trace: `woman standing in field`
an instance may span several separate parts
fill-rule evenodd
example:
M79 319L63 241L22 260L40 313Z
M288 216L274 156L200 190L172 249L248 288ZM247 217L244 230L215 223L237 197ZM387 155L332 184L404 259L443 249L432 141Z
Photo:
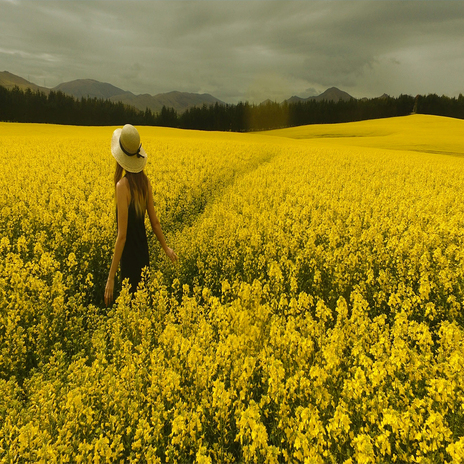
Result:
M116 129L113 134L111 142L111 152L116 161L116 170L114 178L117 209L117 236L113 258L105 290L104 300L106 305L111 304L113 297L115 275L120 262L122 280L129 279L131 293L135 292L141 279L142 268L149 266L149 256L147 238L144 219L147 211L153 231L166 254L174 262L178 261L174 251L167 246L160 224L155 212L151 184L143 170L146 164L147 156L140 142L140 136L136 128L129 124L120 129Z

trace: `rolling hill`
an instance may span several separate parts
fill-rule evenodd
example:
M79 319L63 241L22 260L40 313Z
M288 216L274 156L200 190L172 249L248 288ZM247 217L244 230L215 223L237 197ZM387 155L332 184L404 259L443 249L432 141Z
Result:
M208 106L216 103L225 104L225 103L209 94L199 94L175 91L158 94L154 96L147 94L135 95L130 92L110 97L110 101L119 101L142 110L148 108L152 110L152 112L160 112L163 106L170 108L174 108L177 112L182 112L194 106L201 106L205 104Z
M19 76L13 74L7 71L2 71L4 72L0 72L0 85L8 89L12 89L16 86L22 90L29 88L34 91L38 91L39 90L47 94L50 92L50 89L36 85Z
M104 83L91 79L78 79L68 82L62 83L52 89L55 91L60 91L66 94L71 95L77 98L86 97L94 98L109 99L114 96L126 93L125 91L108 83Z

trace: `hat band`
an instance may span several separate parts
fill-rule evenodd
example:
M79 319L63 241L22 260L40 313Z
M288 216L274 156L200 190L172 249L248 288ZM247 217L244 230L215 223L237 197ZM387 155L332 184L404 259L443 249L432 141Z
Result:
M137 155L138 158L145 158L145 156L141 155L140 152L142 144L141 143L138 149L135 153L130 153L127 151L126 151L121 142L121 139L119 139L119 144L122 151L128 156L132 156Z

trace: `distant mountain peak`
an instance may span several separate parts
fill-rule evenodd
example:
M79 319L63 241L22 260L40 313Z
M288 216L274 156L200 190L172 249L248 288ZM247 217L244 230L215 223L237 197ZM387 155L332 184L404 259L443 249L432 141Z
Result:
M62 83L52 89L54 90L63 92L78 98L86 97L108 99L117 95L124 94L125 91L112 85L113 84L99 82L93 79L77 79L72 81Z
M322 100L337 101L341 100L348 101L352 99L353 97L346 92L345 92L341 90L336 87L331 87L317 97L309 97L319 101Z
M303 102L312 100L317 101L322 101L322 100L339 102L339 100L348 101L354 98L346 92L341 90L336 87L330 87L322 93L320 95L307 97L308 98L302 98L297 96L293 96L285 101L288 103Z

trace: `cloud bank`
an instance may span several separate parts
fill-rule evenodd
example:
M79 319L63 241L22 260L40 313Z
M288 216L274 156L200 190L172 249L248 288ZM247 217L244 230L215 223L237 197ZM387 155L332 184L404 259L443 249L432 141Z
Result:
M135 93L160 93L174 90L212 94L226 102L235 103L241 100L260 102L266 98L280 101L293 95L304 97L320 93L330 86L336 86L356 97L375 97L385 92L391 95L436 93L454 96L464 92L464 5L462 1L425 0L421 1L359 0L318 1L268 0L159 0L155 1L113 0L12 1L0 0L0 67L40 85L51 87L63 82L80 78L91 78L112 84Z

